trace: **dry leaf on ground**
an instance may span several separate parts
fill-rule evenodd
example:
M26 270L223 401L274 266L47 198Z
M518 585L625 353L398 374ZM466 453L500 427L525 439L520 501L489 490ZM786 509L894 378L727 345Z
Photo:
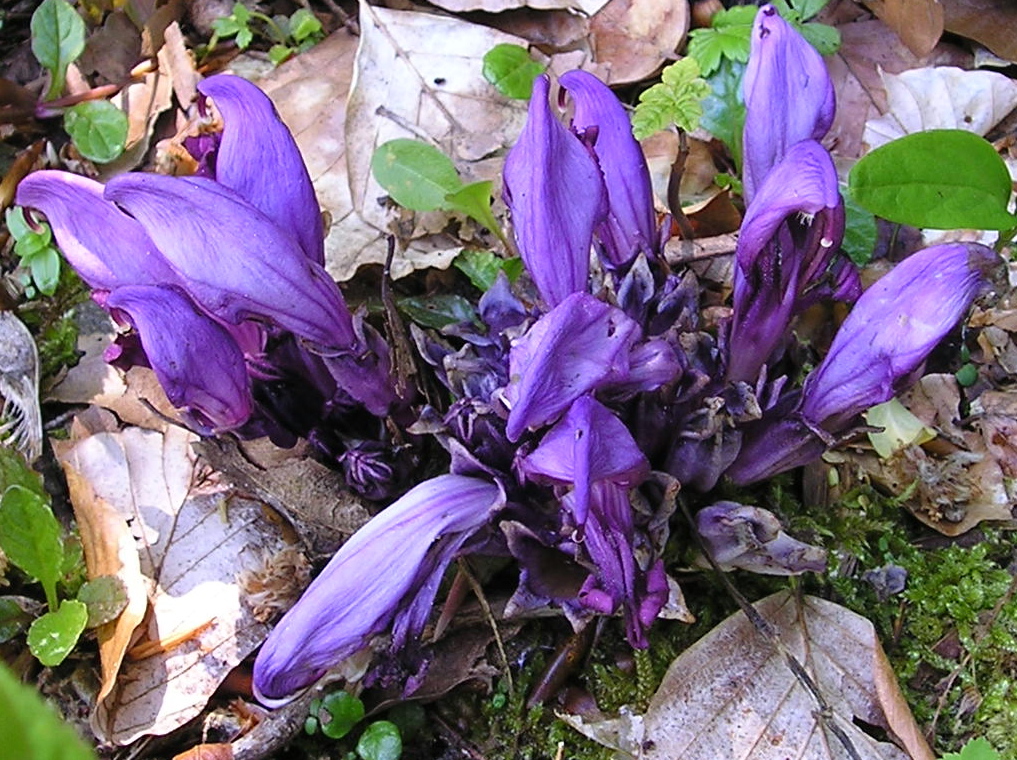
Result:
M97 497L114 509L133 533L140 559L140 568L149 586L149 615L139 628L141 639L133 642L110 695L98 703L91 724L100 738L118 744L128 744L143 735L168 733L198 715L225 676L260 644L269 630L237 580L241 573L269 570L272 557L288 548L277 520L270 519L261 503L238 497L211 477L201 478L191 447L197 436L172 427L164 434L131 428L119 433L103 433L81 440L64 456L63 465L91 487Z
M794 676L783 656L757 632L744 614L739 612L724 621L672 663L645 715L585 725L584 732L641 760L786 760L830 760L850 757L836 737L819 721L817 701ZM833 715L826 719L839 725L863 760L932 760L933 756L906 705L870 622L843 607L811 596L799 602L787 591L772 595L754 605L817 684ZM870 736L859 725L878 726L907 750Z
M869 148L873 149L904 135L932 129L961 129L984 135L1017 106L1017 83L1002 74L988 71L968 71L953 67L928 67L895 74L884 73L882 77L888 100L886 112L882 117L866 122L863 141Z
M612 85L637 82L650 77L667 62L673 59L689 28L690 16L688 0L612 0L591 19L590 41L595 61L603 67L607 83Z
M908 48L917 56L924 56L932 51L942 35L944 26L944 12L940 0L867 0L866 4L874 11L879 18L897 34Z
M1017 62L1017 34L1013 33L1017 25L1017 7L1012 0L940 0L944 9L944 25L948 31L979 42L1000 57Z
M515 9L526 8L537 10L562 10L589 16L595 15L609 0L434 0L433 5L453 13L463 13L475 11L482 11L490 13L499 13Z

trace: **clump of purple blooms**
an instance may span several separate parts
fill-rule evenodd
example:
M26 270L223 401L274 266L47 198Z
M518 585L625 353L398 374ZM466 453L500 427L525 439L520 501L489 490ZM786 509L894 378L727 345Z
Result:
M756 18L745 84L744 183L747 208L735 255L732 316L713 333L703 329L695 275L671 271L661 255L669 224L658 226L647 167L622 105L602 82L580 70L560 77L575 114L567 127L550 106L548 78L536 81L527 123L504 165L504 195L533 291L525 298L502 277L477 303L478 320L435 332L411 327L416 347L447 393L441 403L425 404L414 391L397 392L385 340L345 300L323 267L322 228L311 186L293 140L262 92L240 79L217 75L201 84L225 122L221 136L197 145L203 177L127 175L103 185L62 172L39 172L22 181L17 202L45 212L68 259L124 331L107 355L119 365L148 364L195 430L207 435L269 436L282 446L307 437L358 491L376 499L400 490L413 440L437 439L448 453L447 473L414 485L345 544L271 634L255 662L255 690L267 704L285 700L388 632L386 673L397 672L411 690L427 663L418 643L444 575L456 556L483 554L515 558L520 572L508 613L555 604L578 629L598 615L621 615L631 646L646 647L646 630L677 591L661 560L676 487L706 494L723 478L745 486L813 460L859 425L861 412L892 397L916 379L928 354L964 315L997 257L974 244L943 244L913 254L862 294L855 267L839 252L845 217L833 161L820 142L834 120L834 94L822 58L768 5ZM703 540L724 565L787 573L823 568L822 554L784 534L767 511L724 500L699 511ZM797 388L786 374L794 319L812 305L831 298L855 303L824 358ZM389 431L395 427L409 446L396 447Z

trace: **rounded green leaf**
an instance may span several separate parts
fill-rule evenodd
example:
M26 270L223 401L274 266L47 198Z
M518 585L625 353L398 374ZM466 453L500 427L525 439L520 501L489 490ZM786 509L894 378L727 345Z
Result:
M415 211L429 211L446 207L446 196L459 190L463 185L452 161L439 150L423 142L403 138L387 142L378 147L372 156L371 167L375 178L396 203Z
M126 588L123 582L115 576L105 575L95 578L83 584L77 593L77 600L85 604L87 608L88 616L87 627L93 628L115 620L127 605L128 601Z
M530 98L534 80L544 72L547 67L533 60L525 48L512 44L498 44L484 55L482 72L484 77L503 95L510 98L526 100Z
M53 295L58 287L60 271L60 255L54 248L50 247L33 256L28 262L31 270L33 279L39 291L46 295Z
M334 739L338 739L347 735L354 726L362 720L365 714L365 709L362 701L345 691L340 690L329 694L321 700L320 706L316 712L319 728L325 736Z
M41 65L50 72L52 79L49 92L50 97L58 96L63 90L67 66L79 57L84 50L86 30L84 22L73 6L66 0L44 0L34 12L30 24L33 53Z
M0 546L10 561L27 574L41 583L46 591L47 601L54 607L56 600L55 586L61 575L63 556L62 529L45 499L37 493L19 485L10 485L0 501Z
M29 629L27 640L31 652L44 666L51 667L60 664L73 649L86 626L88 618L88 611L85 604L76 600L64 600L56 612L49 612L36 619Z
M1007 230L1017 226L1017 219L1007 211L1011 190L1011 181L1006 166L991 144L975 134L961 130L934 130L908 135L874 150L856 163L849 175L850 193L857 202L875 215L894 222L922 228L946 229Z
M127 116L109 101L96 100L83 102L67 110L64 116L64 126L78 150L87 158L98 163L107 163L120 156L125 146L129 128Z
M477 316L473 305L467 298L454 294L439 294L435 295L403 298L398 300L397 305L400 310L416 323L428 328L439 329L454 324L473 322L477 322Z
M368 726L361 736L356 748L357 754L364 760L398 760L402 752L402 742L398 728L392 723L388 721L376 721Z

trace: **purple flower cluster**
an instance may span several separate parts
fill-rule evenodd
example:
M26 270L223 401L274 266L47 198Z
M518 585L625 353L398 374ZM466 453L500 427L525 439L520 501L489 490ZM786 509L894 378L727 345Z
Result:
M126 331L109 357L152 366L170 397L205 434L271 435L282 444L300 435L317 443L353 487L372 498L384 498L397 477L388 430L394 421L408 439L436 438L448 454L448 473L417 484L347 541L270 635L255 663L255 688L268 704L286 699L388 631L390 654L414 648L446 571L455 557L478 552L516 558L520 573L510 612L556 604L577 628L596 615L621 614L629 643L639 648L674 587L661 560L669 515L662 483L706 493L723 477L744 486L807 462L858 426L861 412L892 397L915 378L927 356L967 310L996 256L981 246L949 243L911 255L864 294L852 264L840 253L845 211L832 159L819 142L834 119L833 91L821 57L768 5L757 15L745 83L747 114L744 139L746 212L735 256L732 317L713 335L700 327L699 286L691 272L673 273L665 264L647 167L623 106L602 82L580 70L561 77L561 99L571 98L574 116L566 126L549 102L550 80L537 79L525 129L505 161L504 195L535 297L522 299L502 277L476 305L479 320L432 332L411 326L415 346L447 393L435 406L398 396L388 372L388 351L380 335L349 309L323 268L320 221L305 171L289 135L262 94L243 81L218 75L202 84L226 123L221 137L200 147L204 177L125 176L104 186L66 174L39 172L22 182L17 201L45 212L67 257ZM700 510L698 530L722 564L771 572L798 572L823 566L817 551L785 535L767 511L724 501ZM789 382L787 350L795 317L820 299L858 300L821 363L798 388ZM411 686L421 673L402 673Z

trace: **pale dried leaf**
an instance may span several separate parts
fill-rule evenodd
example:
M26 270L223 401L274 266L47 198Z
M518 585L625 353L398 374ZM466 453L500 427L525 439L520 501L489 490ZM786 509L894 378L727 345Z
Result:
M968 71L953 67L930 67L902 72L898 75L884 73L882 77L888 100L887 112L881 117L866 122L863 142L873 149L904 135L934 129L963 129L983 136L1017 105L1017 83L999 73L987 71Z
M867 0L867 5L876 13L879 18L893 30L916 56L923 56L931 52L941 37L944 27L944 11L940 0Z
M516 9L527 8L544 11L563 10L588 16L592 16L607 4L609 0L436 0L433 5L453 13L463 13L475 11L481 11L491 13L499 13Z
M140 567L149 584L149 618L140 626L141 640L133 643L110 695L96 706L92 727L102 739L118 744L130 743L142 735L168 733L199 714L224 677L261 643L269 628L256 620L236 581L239 573L258 570L266 554L285 549L278 520L268 518L263 504L236 496L210 476L203 479L191 448L197 436L173 427L164 434L131 427L121 433L95 435L76 444L64 462L130 525L140 553Z
M591 44L596 62L605 67L607 82L612 85L638 82L651 76L667 62L673 59L689 28L690 16L688 0L611 0L591 20Z
M644 718L645 739L653 744L639 755L647 760L679 760L783 760L788 757L812 760L849 757L836 738L818 722L816 700L796 679L783 657L758 633L742 612L724 621L672 663ZM799 605L791 593L780 592L754 605L771 624L782 642L810 673L833 711L832 719L844 730L861 757L867 760L931 760L932 756L902 697L870 622L843 607L808 596ZM909 751L875 740L856 726L855 718L885 730Z
M177 101L182 108L186 108L197 98L197 85L201 78L196 70L193 56L179 27L175 20L167 26L164 32L164 45L159 49L158 57L160 70L168 73Z
M65 470L70 496L81 538L89 578L93 579L104 575L114 575L122 581L127 595L127 604L117 619L97 628L101 677L100 689L95 701L100 704L111 692L135 630L144 618L148 605L148 587L141 570L138 549L130 527L124 515L96 494L87 480L81 477L73 466L67 465Z
M174 756L172 760L233 760L234 756L233 748L232 744L226 743L219 743L215 744L200 744L184 752Z

